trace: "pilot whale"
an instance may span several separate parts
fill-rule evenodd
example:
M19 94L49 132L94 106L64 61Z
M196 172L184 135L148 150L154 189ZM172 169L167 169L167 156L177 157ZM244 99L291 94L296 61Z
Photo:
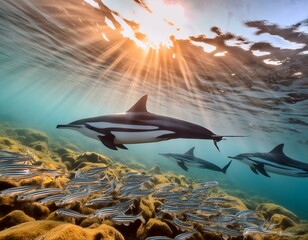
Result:
M282 175L297 177L308 177L308 164L303 162L298 161L289 157L284 154L283 150L284 144L279 144L273 149L267 153L248 153L240 154L234 157L229 157L229 158L238 160L245 164L247 164L254 173L256 174L260 173L266 177L270 177L269 172L276 173Z
M158 153L161 155L169 159L174 160L177 162L177 163L183 170L188 171L189 166L198 168L205 169L226 173L226 172L232 161L232 159L225 167L221 168L213 163L207 161L200 158L195 157L194 152L195 147L194 147L189 150L183 154L172 153L168 153L162 154L164 153Z
M217 135L211 131L203 127L196 124L174 118L154 114L147 111L146 102L147 104L147 95L143 95L127 112L123 113L102 116L78 120L65 125L57 125L57 128L63 128L75 130L88 137L96 139L102 142L107 147L114 150L128 148L123 144L148 143L180 138L193 139L209 139L213 141L217 149L219 150L217 143L226 137L243 137L241 136L229 136Z

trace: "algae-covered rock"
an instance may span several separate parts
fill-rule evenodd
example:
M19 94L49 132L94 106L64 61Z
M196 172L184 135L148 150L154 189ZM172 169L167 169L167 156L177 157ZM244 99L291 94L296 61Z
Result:
M149 196L148 196L140 199L139 210L140 211L142 211L142 214L145 219L148 219L154 216L155 216L155 204L154 206L155 201L153 197Z
M4 148L13 146L15 143L16 142L11 139L6 137L0 137L0 149L3 149Z
M291 233L295 235L304 235L308 234L308 224L299 224L294 226L293 226L286 229L285 232Z
M155 165L155 166L151 168L148 172L151 174L162 174L161 169L160 170L159 166Z
M34 129L28 128L24 128L26 129L15 129L15 132L17 135L16 139L20 141L22 143L27 146L32 143L38 141L47 143L48 142L48 138L47 134L41 131Z
M84 162L98 163L102 163L106 165L110 165L112 164L112 160L109 158L103 155L97 153L91 152L86 152L81 154L76 157L76 160L73 166L75 168L79 168L79 165Z
M137 238L140 239L144 239L151 236L164 236L171 237L173 233L172 232L170 228L166 223L161 221L157 219L151 218L144 226L144 224L139 227L137 231Z
M35 221L31 222L23 223L0 232L0 239L16 239L31 240L35 239L40 240L69 240L67 239L82 240L86 239L89 240L96 240L100 239L109 240L124 240L124 237L115 229L109 226L103 224L96 228L89 229L80 227L69 223L64 223L56 221L46 220L41 221Z
M260 204L256 209L257 211L261 211L265 213L264 214L265 218L269 218L273 216L273 215L277 213L277 214L281 214L288 217L294 221L294 222L299 223L299 219L295 214L288 210L284 208L283 207L273 203L262 203L264 204Z
M270 221L273 225L274 223L275 229L279 228L277 229L285 230L285 229L296 225L296 224L293 220L286 216L281 214L274 214L270 219Z
M30 147L34 149L43 153L48 154L49 152L47 145L45 142L37 141L35 142L33 142L29 144L29 148Z
M20 239L27 240L31 240L35 239L41 235L62 224L64 223L53 221L30 221L32 222L28 222L17 225L9 228L2 231L0 231L0 239L5 239L16 240Z
M46 218L49 214L50 212L49 208L43 205L36 202L32 202L34 203L27 203L23 205L23 210L30 216L38 220Z
M19 210L14 210L5 216L0 219L0 231L7 228L20 224L25 222L36 221L33 218L25 214L23 211Z

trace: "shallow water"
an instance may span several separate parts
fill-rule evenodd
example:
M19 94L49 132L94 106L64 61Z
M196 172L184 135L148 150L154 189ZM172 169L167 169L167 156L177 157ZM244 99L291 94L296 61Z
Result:
M129 160L134 159L149 167L157 165L164 169L187 175L199 181L217 180L226 188L233 192L240 190L243 194L263 197L282 205L303 218L308 219L308 208L307 178L296 178L271 174L271 178L254 174L246 165L233 161L226 175L206 170L193 168L186 172L157 153L183 153L195 146L195 155L223 167L228 161L228 157L247 152L267 152L280 143L285 143L284 151L287 156L307 163L308 126L307 17L305 10L308 6L307 1L275 1L262 8L251 1L238 1L227 4L221 1L204 5L203 1L186 2L182 1L170 1L168 5L177 3L185 7L185 16L188 20L179 31L184 33L174 37L171 46L145 50L138 46L137 39L120 32L126 27L121 19L126 18L131 27L134 22L146 20L145 16L155 13L155 9L149 12L143 1L130 1L125 8L116 2L104 1L97 7L93 2L77 1L8 1L0 4L0 120L45 131L54 139L64 138L80 147L84 151L98 151L116 159ZM217 151L212 142L204 140L174 140L156 143L128 145L129 150L112 151L96 141L67 130L57 130L55 126L83 118L127 111L141 96L148 94L148 108L150 112L186 120L199 124L220 135L248 135L248 138L229 138L219 143L221 152ZM216 47L215 52L205 52L202 47L206 43ZM270 52L270 55L256 56L249 50ZM145 12L142 19L137 17L140 10ZM182 23L178 16L173 24ZM267 64L268 58L277 65ZM226 51L225 56L214 56ZM144 31L135 36L145 36ZM157 27L153 21L153 32ZM106 19L112 22L113 26Z

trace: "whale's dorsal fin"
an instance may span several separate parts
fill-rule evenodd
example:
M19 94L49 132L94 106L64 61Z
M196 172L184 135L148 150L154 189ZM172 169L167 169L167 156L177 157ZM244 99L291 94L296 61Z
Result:
M283 150L284 144L280 144L278 145L273 149L270 151L270 153L275 154L284 155Z
M139 99L127 112L148 112L146 107L147 99L147 95L145 95Z
M183 153L189 155L194 156L194 151L195 147L193 147L185 153Z

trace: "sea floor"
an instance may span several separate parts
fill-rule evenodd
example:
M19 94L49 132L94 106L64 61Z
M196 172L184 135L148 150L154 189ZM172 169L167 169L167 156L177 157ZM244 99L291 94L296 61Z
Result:
M0 239L42 239L47 240L54 239L120 239L195 239L199 240L222 239L294 239L303 240L308 239L308 223L300 219L293 213L287 209L274 203L261 201L257 199L247 199L234 196L215 181L209 181L202 183L197 183L183 175L162 171L158 166L154 166L150 169L143 168L138 162L129 164L119 159L115 160L101 154L93 152L81 152L74 144L54 142L46 133L35 129L17 127L7 123L0 123Z

